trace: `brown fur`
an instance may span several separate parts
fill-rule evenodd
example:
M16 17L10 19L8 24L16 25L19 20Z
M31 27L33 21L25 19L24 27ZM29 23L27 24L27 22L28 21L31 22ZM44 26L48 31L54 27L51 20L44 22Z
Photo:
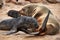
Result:
M28 5L24 7L19 11L20 13L20 14L28 16L35 17L37 20L40 26L37 30L38 30L38 33L40 31L41 27L42 24L45 18L48 13L48 11L51 11L49 9L43 6L35 5ZM45 32L41 33L40 34L40 35L43 34L53 35L59 32L59 25L55 18L54 19L54 15L51 13L50 15L46 26L47 30Z

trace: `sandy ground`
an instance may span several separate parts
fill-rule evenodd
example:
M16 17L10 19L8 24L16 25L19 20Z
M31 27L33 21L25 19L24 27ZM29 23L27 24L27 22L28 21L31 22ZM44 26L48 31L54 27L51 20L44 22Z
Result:
M18 33L10 35L4 35L0 34L0 40L60 40L60 33L59 33L55 35L51 35L39 36L34 36L26 34L22 32L18 32ZM7 3L6 5L5 3L2 9L0 9L0 21L4 20L5 19L10 19L12 17L8 17L6 14L9 10L13 9L15 10L19 10L24 6L18 5L16 5L11 3ZM54 15L55 15L57 20L58 20L58 21L60 25L60 17L59 19L60 15L60 4L43 4L45 5L41 4L37 4L40 5L41 5L45 6L51 10ZM4 32L5 31L0 31L0 32Z

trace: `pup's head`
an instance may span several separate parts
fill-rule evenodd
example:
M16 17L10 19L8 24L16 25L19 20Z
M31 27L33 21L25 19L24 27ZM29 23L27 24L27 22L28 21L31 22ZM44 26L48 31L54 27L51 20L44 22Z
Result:
M7 15L11 17L16 18L20 16L21 16L18 11L14 10L9 10L7 14Z

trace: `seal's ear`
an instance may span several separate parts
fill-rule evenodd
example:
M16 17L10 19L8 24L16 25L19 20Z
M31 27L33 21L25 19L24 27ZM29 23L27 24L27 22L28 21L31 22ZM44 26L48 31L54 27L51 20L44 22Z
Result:
M7 14L7 15L11 17L16 18L20 16L21 16L18 11L14 10L9 10Z

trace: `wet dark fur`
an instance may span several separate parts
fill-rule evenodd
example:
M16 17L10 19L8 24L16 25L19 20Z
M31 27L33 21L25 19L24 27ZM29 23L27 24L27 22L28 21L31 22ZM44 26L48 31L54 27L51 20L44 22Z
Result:
M7 15L11 17L16 18L22 15L19 15L19 12L15 10L9 10L7 13Z
M15 33L19 31L22 31L28 34L29 34L33 31L27 30L29 29L33 30L34 32L36 28L37 29L39 27L37 22L35 18L30 17L26 16L19 16L21 17L11 19L5 20L4 19L1 23L0 21L0 30L11 30L9 31L5 34L10 34Z

